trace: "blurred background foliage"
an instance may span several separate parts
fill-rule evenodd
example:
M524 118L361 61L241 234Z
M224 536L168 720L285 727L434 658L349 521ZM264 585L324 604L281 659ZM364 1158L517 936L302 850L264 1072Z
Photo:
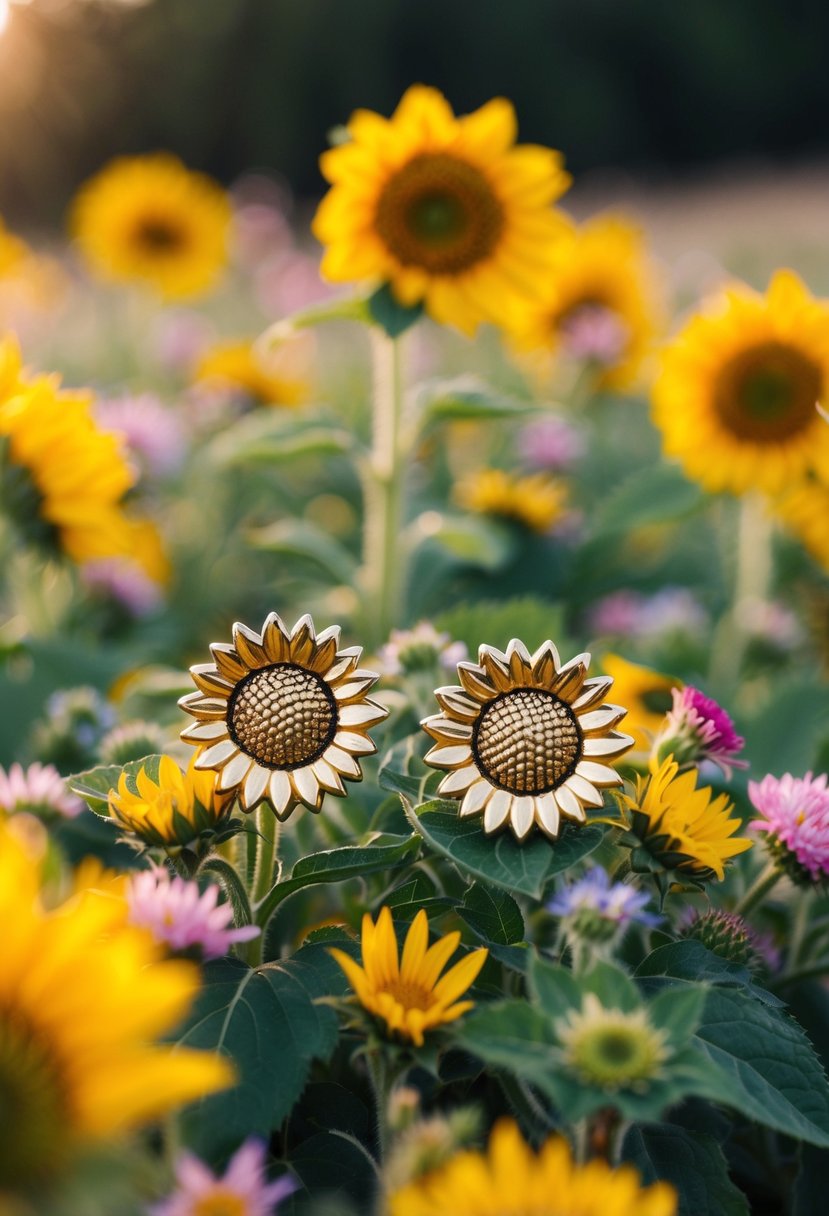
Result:
M322 192L316 159L330 129L359 105L390 113L406 86L416 79L439 86L461 113L500 93L515 101L523 139L560 147L576 174L609 167L660 176L686 172L706 163L737 159L811 159L826 152L829 81L824 62L829 30L829 6L817 0L781 4L773 0L696 0L689 5L647 0L511 0L509 4L459 0L132 0L0 0L0 20L7 19L0 43L0 210L10 222L30 229L59 221L78 183L114 154L167 148L226 182L255 166L281 173L300 197Z

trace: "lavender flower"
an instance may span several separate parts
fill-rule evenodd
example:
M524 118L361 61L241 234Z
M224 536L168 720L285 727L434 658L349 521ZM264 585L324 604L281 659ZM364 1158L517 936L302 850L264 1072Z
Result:
M768 774L760 783L748 782L749 798L761 817L749 825L766 834L769 845L779 857L792 878L802 882L813 882L829 878L829 791L825 774L813 778L810 771L802 778L795 778L790 773L778 778Z
M672 755L681 768L709 761L715 763L728 778L733 768L747 768L747 762L734 758L744 746L744 739L736 733L733 722L728 713L715 701L690 685L672 690L673 706L666 717L664 726L654 742L654 754L659 762Z
M65 784L57 769L50 764L45 765L35 762L25 769L18 763L13 763L7 772L0 767L0 808L8 814L20 812L52 813L65 818L73 818L79 814L83 806L81 800L67 792Z
M278 1204L296 1189L296 1183L286 1175L272 1183L267 1183L265 1174L266 1152L264 1144L260 1140L248 1139L232 1157L224 1174L219 1178L197 1157L189 1153L182 1153L176 1167L176 1189L166 1200L150 1209L151 1216L200 1216L204 1213L232 1212L234 1216L275 1216Z
M590 630L597 635L614 635L633 638L650 638L674 634L696 635L702 633L707 623L707 614L690 591L682 587L666 587L653 595L647 596L635 591L625 589L612 593L597 602L589 617Z
M548 416L529 422L521 431L518 438L518 448L523 462L532 468L553 471L566 471L584 455L587 447L583 433L562 418Z
M131 876L127 888L128 918L130 923L149 930L157 941L165 943L174 951L185 951L197 946L205 959L217 958L226 954L232 944L250 940L261 932L256 926L228 928L234 914L229 903L218 904L220 889L214 883L201 893L198 883L171 876L160 867Z
M585 305L572 311L561 323L560 330L564 346L571 357L609 367L618 362L624 353L629 339L628 327L612 310L600 305Z
M147 576L137 563L121 556L96 559L84 563L80 570L82 581L89 591L111 598L121 605L131 617L142 618L155 612L163 602L163 594L159 584Z
M424 670L431 670L437 665L447 670L454 671L458 662L468 658L468 650L464 642L452 641L448 633L438 631L431 622L422 621L409 630L393 630L387 643L381 647L378 657L378 665L384 675L399 675Z
M182 425L174 410L162 403L159 398L149 392L139 395L105 399L98 403L96 413L101 423L106 429L121 433L126 442L129 453L133 455L140 466L152 475L163 476L176 472L182 464L186 451L186 443Z
M644 910L649 901L649 895L626 883L612 882L606 870L601 867L594 867L580 879L554 897L547 905L547 911L566 920L567 931L578 938L599 943L611 941L633 923L652 928L661 918Z

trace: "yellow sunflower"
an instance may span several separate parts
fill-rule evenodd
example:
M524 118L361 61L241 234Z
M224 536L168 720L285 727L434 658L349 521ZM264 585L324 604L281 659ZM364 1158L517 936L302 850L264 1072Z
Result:
M29 248L24 241L11 233L0 218L0 278L19 274L33 256Z
M545 361L560 354L593 364L603 385L619 389L628 387L636 380L663 320L661 289L656 272L646 253L643 236L638 226L621 216L603 215L569 229L569 235L556 245L554 269L546 282L543 298L530 304L518 319L512 336L517 349L537 353Z
M286 819L300 802L319 812L326 792L344 796L343 778L357 781L363 778L358 758L377 750L367 731L386 717L389 711L366 696L379 677L375 673L359 668L361 647L338 650L340 627L331 627L316 635L311 617L305 615L289 630L275 613L269 614L260 634L237 622L233 627L233 644L214 643L211 648L215 663L192 666L190 672L199 691L181 698L179 704L198 721L182 732L181 739L200 748L194 767L219 770L218 790L233 792L245 812L267 798L278 818Z
M461 798L460 816L483 815L484 830L491 833L508 825L519 840L525 839L535 824L553 840L559 836L562 818L584 823L587 808L603 805L602 788L621 784L622 779L610 764L632 745L631 737L611 729L625 716L625 708L601 703L613 681L608 677L586 678L590 656L582 653L562 666L556 647L548 640L532 656L522 642L512 639L504 653L490 646L480 646L478 665L466 661L456 665L461 686L439 688L435 694L443 712L423 720L422 727L437 742L424 759L433 766L450 770L438 789L439 796Z
M217 828L227 819L231 803L231 796L216 789L216 773L196 770L193 756L186 772L182 772L177 763L167 755L161 757L155 779L143 766L134 780L122 772L116 789L110 791L108 798L109 813L115 823L147 844L161 846L189 845L202 831Z
M829 570L829 484L813 479L803 479L790 487L772 503L772 511L784 526L798 538L815 559L824 569Z
M663 353L661 370L653 392L653 420L662 433L665 454L678 459L687 475L709 490L741 494L754 488L774 495L813 468L829 479L829 433L816 408L818 402L826 400L829 381L829 304L814 299L792 271L777 271L765 296L741 286L734 287L691 320Z
M599 1158L582 1165L574 1162L569 1145L563 1137L550 1137L536 1154L523 1139L515 1122L502 1118L492 1130L487 1151L462 1150L442 1166L389 1195L385 1216L565 1216L671 1216L677 1216L677 1195L670 1185L660 1182L642 1188L636 1170L630 1166L613 1167Z
M363 917L361 943L362 967L342 950L331 948L330 952L346 974L361 1005L368 1011L385 1022L388 1031L422 1046L425 1032L454 1021L475 1004L472 1000L458 1000L475 981L488 955L487 948L479 948L469 953L441 977L441 973L460 942L460 932L450 932L429 947L429 926L425 910L420 910L408 930L401 959L390 909L383 906L375 925L368 913Z
M649 754L654 738L662 728L665 716L673 707L672 689L684 687L682 681L670 675L656 671L643 665L633 663L617 655L609 653L602 658L601 665L607 675L612 677L615 697L627 707L625 726L634 739L634 752Z
M33 525L40 524L39 540L57 540L61 549L76 562L130 553L133 527L121 509L121 500L135 481L116 435L100 429L92 414L90 399L84 395L59 391L54 377L20 380L19 354L8 339L0 356L0 386L9 388L10 396L0 396L0 437L6 437L6 466L26 473L23 481L7 479L6 506L28 531L35 531Z
M731 815L735 807L725 793L713 798L710 787L696 788L697 770L693 769L682 773L673 757L669 755L661 765L653 765L649 776L638 779L636 796L619 795L620 801L631 814L633 832L640 842L666 869L683 871L700 881L716 877L722 881L727 860L753 847L752 841L735 835L742 827L741 819Z
M82 187L73 204L69 227L91 269L102 279L123 282L145 282L167 300L179 300L201 296L213 287L227 264L232 209L226 192L208 176L188 170L176 157L161 152L153 155L117 158Z
M456 497L460 504L473 512L511 520L532 531L546 534L566 513L567 492L563 484L541 472L525 476L515 476L501 469L489 468L473 473L457 486Z
M206 351L197 364L194 377L197 384L246 397L259 404L293 406L308 399L310 391L308 380L309 362L308 334L276 344L265 354L250 340L222 341Z
M422 302L433 319L471 333L485 320L504 325L521 300L539 295L552 271L554 250L562 229L562 218L550 206L570 185L559 153L534 145L515 146L516 120L512 104L498 97L470 115L457 118L440 92L417 84L407 90L390 121L366 109L355 112L348 123L348 141L321 156L322 174L333 186L322 202L313 223L314 234L326 248L321 268L323 276L334 282L365 281L388 283L401 305L413 306Z
M157 962L158 953L145 932L122 927L116 901L83 893L48 913L40 905L37 858L30 856L21 840L0 824L0 912L5 945L0 960L0 1085L6 1113L0 1145L0 1193L47 1184L89 1143L111 1139L186 1102L232 1083L228 1062L208 1053L152 1045L154 1040L170 1032L187 1011L198 989L198 969L187 962Z

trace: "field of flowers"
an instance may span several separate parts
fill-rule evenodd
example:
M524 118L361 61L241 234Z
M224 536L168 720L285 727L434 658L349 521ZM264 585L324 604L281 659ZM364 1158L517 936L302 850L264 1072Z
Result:
M570 219L564 156L518 140L515 111L501 98L459 118L435 89L411 86L390 118L360 109L335 130L319 164L329 190L311 215L265 177L247 177L232 193L165 153L113 160L79 191L64 240L47 247L0 228L0 908L0 1216L819 1216L829 1177L829 696L829 300L784 266L759 290L708 270L705 295L673 283L636 222L618 210Z

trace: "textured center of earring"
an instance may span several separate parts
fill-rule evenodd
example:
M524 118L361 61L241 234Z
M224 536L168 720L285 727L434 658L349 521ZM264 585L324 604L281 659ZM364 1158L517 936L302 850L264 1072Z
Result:
M515 794L538 795L554 789L570 776L581 758L582 735L571 708L552 693L535 689L519 689L501 695L486 705L477 721L473 734L473 754L478 768L491 783Z
M336 702L327 684L316 674L294 664L273 665L253 672L240 682L229 704L228 717L229 733L239 748L265 767L286 770L305 766L320 758L335 736L337 725Z

